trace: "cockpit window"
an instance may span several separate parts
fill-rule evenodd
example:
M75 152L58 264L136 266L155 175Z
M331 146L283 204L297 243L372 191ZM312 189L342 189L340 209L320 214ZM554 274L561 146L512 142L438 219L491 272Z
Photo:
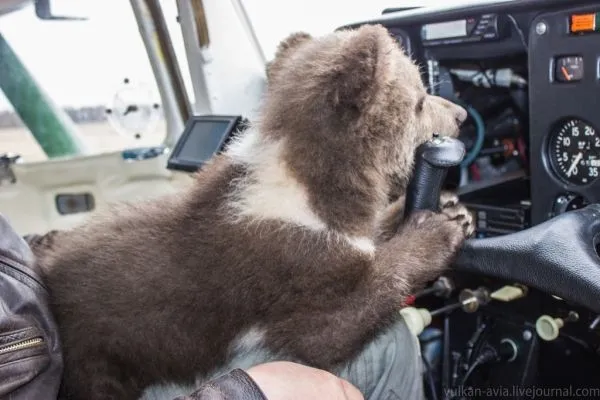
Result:
M32 2L20 9L0 16L0 153L19 153L25 162L38 161L59 156L75 156L80 148L87 148L87 155L122 150L126 148L160 145L167 133L160 98L149 60L129 1L117 0L87 1L63 0L52 3L63 6L52 10L53 14L84 18L80 20L42 20L37 17Z
M448 6L459 3L463 4L476 3L489 0L384 0L355 1L339 0L306 0L299 2L286 1L268 2L261 0L241 0L244 6L267 59L270 60L274 56L278 43L289 34L298 31L302 31L315 35L325 34L347 24L379 17L384 9L393 8L427 7L434 6Z
M0 7L0 154L17 153L24 162L45 160L49 158L111 152L132 148L161 145L166 136L167 127L159 92L131 4L123 0L98 0L94 1L64 0L52 2L54 15L76 17L71 20L41 20L36 15L33 1L15 0L13 4L26 5L19 9ZM344 0L306 0L301 2L250 0L239 0L246 10L267 60L272 58L278 43L291 32L304 31L314 35L324 34L349 23L377 17L385 8L443 6L456 2L479 2L484 0L375 0L355 2ZM177 4L175 0L160 1L190 99L193 103L193 92L180 28L177 22ZM208 15L209 20L220 16Z

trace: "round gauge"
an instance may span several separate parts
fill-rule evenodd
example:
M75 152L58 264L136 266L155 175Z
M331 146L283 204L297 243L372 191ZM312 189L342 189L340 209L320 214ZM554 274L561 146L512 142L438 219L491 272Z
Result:
M586 185L598 178L600 169L600 136L592 125L580 119L569 119L559 124L551 134L548 148L550 161L555 172L561 179L567 183L575 185Z
M557 81L562 82L575 82L579 81L583 79L584 71L584 67L583 58L580 56L564 56L566 57L561 57L556 60L555 69L555 77Z

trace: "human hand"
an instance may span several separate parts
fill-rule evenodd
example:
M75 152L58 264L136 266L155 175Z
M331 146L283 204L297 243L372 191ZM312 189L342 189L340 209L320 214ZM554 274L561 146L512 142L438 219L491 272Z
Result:
M269 400L301 400L322 398L332 400L364 400L363 396L358 389L348 382L326 371L290 362L270 362L250 368L246 372L260 388Z

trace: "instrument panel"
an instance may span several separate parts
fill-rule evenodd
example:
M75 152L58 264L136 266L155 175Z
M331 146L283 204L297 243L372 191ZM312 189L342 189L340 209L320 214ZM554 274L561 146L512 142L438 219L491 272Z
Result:
M559 213L566 198L575 203L586 204L600 201L600 132L600 114L597 110L600 78L600 47L596 46L600 38L600 6L591 1L587 6L567 7L562 10L539 14L533 21L530 29L529 68L530 133L531 177L532 224L538 224Z
M515 0L478 2L459 7L444 6L410 10L396 14L390 14L378 19L345 26L355 27L365 23L379 23L385 25L407 51L426 71L424 78L429 85L435 83L435 67L439 65L480 65L510 60L522 63L527 81L527 97L526 115L528 196L530 225L538 224L565 210L562 201L569 199L569 204L584 204L600 201L600 114L598 110L600 90L600 4L593 0ZM481 73L482 87L489 83L490 78ZM438 80L448 80L447 73ZM495 151L493 145L484 151ZM498 149L503 146L499 140Z

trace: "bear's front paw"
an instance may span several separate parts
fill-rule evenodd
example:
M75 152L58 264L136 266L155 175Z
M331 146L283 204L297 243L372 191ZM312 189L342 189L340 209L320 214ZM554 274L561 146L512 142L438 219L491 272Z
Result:
M464 205L457 202L455 203L449 202L446 206L442 208L442 214L444 214L448 217L450 221L454 221L462 227L462 231L464 235L464 239L469 237L473 234L474 230L474 223L472 214L468 210Z
M474 229L472 217L464 205L463 204L446 205L441 212L419 211L409 217L401 232L405 243L409 244L423 262L425 268L433 273L449 267L453 259L466 239L472 234Z
M447 191L442 191L440 195L439 205L442 210L446 208L455 206L459 203L459 199L457 195L453 192Z

